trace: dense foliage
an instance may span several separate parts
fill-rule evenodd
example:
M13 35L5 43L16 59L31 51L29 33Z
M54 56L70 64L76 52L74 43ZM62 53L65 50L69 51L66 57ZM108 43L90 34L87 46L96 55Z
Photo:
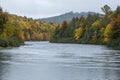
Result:
M25 43L23 42L26 40L49 40L50 38L50 42L58 42L71 43L75 43L94 44L107 44L107 45L116 49L120 49L120 7L119 5L115 11L112 11L110 7L107 5L106 5L102 8L101 8L105 14L106 15L96 14L98 13L92 14L88 14L88 16L81 16L79 19L78 17L74 18L70 21L64 21L61 23L57 25L57 27L55 24L44 22L39 21L41 20L29 18L15 15L4 12L2 8L0 6L0 47L17 46L18 46ZM55 29L55 25L56 27Z
M54 29L54 25L52 23L42 22L36 19L29 18L15 15L11 14L8 13L3 11L1 7L0 8L0 46L3 47L14 46L18 46L25 43L23 42L26 40L49 40L49 32L52 30L50 29Z
M50 41L53 42L66 42L64 43L68 42L73 43L71 42L76 43L86 43L90 44L88 43L95 44L107 44L107 45L116 49L120 49L120 7L119 5L115 11L111 11L111 8L107 5L106 5L102 8L101 8L105 14L105 15L94 14L94 15L89 14L87 17L73 18L72 21L69 22L65 21L58 25L55 30L51 32L51 34Z

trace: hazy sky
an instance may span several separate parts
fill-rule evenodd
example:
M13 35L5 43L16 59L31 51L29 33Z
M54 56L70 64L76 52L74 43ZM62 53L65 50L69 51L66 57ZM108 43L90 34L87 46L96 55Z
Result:
M108 4L113 10L116 9L117 6L120 5L120 0L0 0L0 4L4 10L13 14L17 14L18 15L30 17L37 18L41 18L53 16L65 13L70 11L77 12L86 12L90 11L102 13L101 8L102 7L106 4Z

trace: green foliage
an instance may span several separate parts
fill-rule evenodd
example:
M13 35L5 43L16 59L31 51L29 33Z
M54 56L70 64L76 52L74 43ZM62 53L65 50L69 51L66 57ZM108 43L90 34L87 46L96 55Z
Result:
M0 6L0 46L4 47L13 46L18 46L25 43L23 42L26 40L50 40L50 42L61 42L65 43L69 42L74 43L86 43L103 44L107 44L108 46L120 49L120 7L119 5L115 11L111 11L111 8L107 5L105 5L102 9L105 14L105 15L102 16L98 14L92 14L94 15L89 14L86 17L74 18L70 21L65 21L60 24L57 25L51 23L43 22L39 21L39 20L20 16L10 14L6 12L3 12L2 8ZM55 27L56 26L56 29Z
M8 16L7 15L9 14L2 12L0 12L0 35L2 33L4 28L4 23L5 25L8 20Z
M120 14L120 6L118 6L115 12L116 14Z
M20 43L20 42L16 37L12 37L8 39L9 45L10 46L16 46L16 47L24 43Z
M110 14L111 10L111 8L107 5L106 5L102 8L101 8L104 13L106 14Z
M0 37L0 46L5 47L9 46L9 43L7 39Z
M116 40L113 40L107 43L108 48L109 47L112 47L114 49L120 50L120 38Z
M7 47L12 46L16 47L21 45L23 43L19 43L21 42L15 37L8 38L4 38L0 37L0 46L3 47Z
M118 49L120 49L120 9L119 5L115 11L111 11L111 8L107 5L105 5L102 9L105 14L106 15L101 16L98 14L90 15L90 13L87 17L73 18L69 23L65 23L68 21L65 21L57 27L56 28L53 32L52 30L50 41L53 42L63 42L68 43L66 42L82 43L102 44L106 44L111 47Z
M13 36L15 29L15 28L11 21L7 21L5 25L4 23L4 28L2 33L1 36L1 37L5 37L5 38Z

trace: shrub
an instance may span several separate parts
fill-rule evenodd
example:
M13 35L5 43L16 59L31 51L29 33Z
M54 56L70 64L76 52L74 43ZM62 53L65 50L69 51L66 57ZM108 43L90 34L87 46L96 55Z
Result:
M9 46L13 46L16 47L20 45L20 41L15 37L12 37L8 39L9 43Z
M7 47L9 44L8 40L4 38L0 37L0 46L3 47Z

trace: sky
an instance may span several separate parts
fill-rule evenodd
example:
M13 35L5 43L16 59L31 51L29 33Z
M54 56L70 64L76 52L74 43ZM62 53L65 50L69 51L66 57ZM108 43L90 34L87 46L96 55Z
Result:
M45 18L55 16L62 14L63 14L70 11L77 12L89 12L87 11L102 13L101 7L102 7L106 4L110 6L113 9L111 10L115 10L118 5L120 5L120 0L0 0L0 4L4 11L6 11L10 13L19 15L24 16L35 18L37 19L38 18Z

